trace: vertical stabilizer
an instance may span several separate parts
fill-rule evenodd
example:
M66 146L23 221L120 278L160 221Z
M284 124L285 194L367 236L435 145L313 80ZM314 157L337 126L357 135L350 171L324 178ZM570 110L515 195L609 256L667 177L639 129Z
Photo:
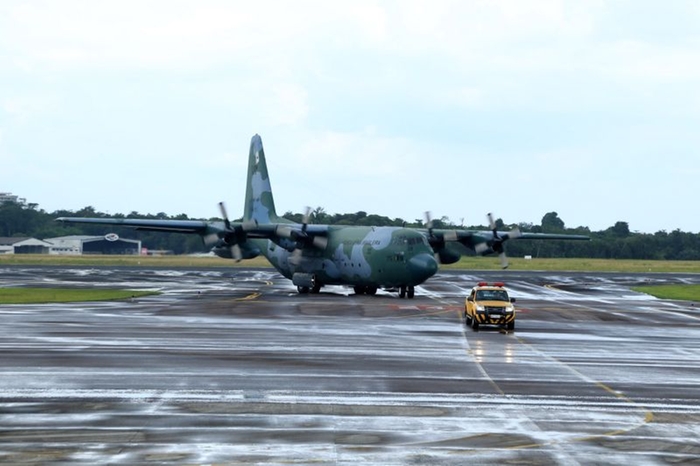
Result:
M275 222L277 222L278 218L276 213L262 142L260 136L256 133L251 140L249 156L246 193L244 211L243 221L256 221L261 224Z

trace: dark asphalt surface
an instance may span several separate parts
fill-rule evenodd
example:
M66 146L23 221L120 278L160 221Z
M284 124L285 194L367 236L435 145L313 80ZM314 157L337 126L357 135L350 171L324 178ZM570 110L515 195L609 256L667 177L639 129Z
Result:
M497 272L442 272L417 289L413 301L380 291L375 297L354 295L348 287L326 287L317 295L298 295L293 285L270 269L167 270L39 267L0 268L0 286L89 286L158 289L161 295L122 302L0 306L0 463L47 464L417 464L655 465L700 464L700 312L692 303L657 300L628 290L637 283L700 283L700 275ZM478 281L505 281L518 309L515 333L487 327L477 332L465 327L461 311L467 291Z

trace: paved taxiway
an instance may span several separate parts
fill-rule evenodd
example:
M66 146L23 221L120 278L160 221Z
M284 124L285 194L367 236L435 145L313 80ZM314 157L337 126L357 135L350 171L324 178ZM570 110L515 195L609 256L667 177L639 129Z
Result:
M627 465L700 463L700 311L688 303L657 300L628 290L631 284L667 282L700 283L699 275L626 275L582 273L442 272L417 289L416 300L399 299L395 294L356 296L343 287L325 287L319 295L298 295L292 285L270 269L184 270L20 268L0 269L1 286L29 285L108 286L159 289L162 295L125 302L0 306L0 463L57 464L494 464ZM487 328L477 332L465 327L461 313L464 296L478 280L505 280L519 310L514 334Z

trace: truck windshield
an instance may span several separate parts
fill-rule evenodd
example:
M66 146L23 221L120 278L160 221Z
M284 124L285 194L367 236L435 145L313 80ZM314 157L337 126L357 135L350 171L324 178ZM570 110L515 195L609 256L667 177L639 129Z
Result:
M508 302L509 298L507 292L503 290L477 290L477 300L498 301L504 301Z

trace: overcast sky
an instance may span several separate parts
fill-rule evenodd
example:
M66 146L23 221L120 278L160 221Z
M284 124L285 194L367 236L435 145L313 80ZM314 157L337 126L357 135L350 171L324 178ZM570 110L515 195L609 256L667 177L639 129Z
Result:
M700 1L518 1L238 1L4 1L0 3L0 192L11 192L47 211L92 207L106 213L183 213L196 218L218 216L217 202L225 200L232 218L242 215L248 147L255 132L262 136L278 213L322 206L329 213L365 212L411 220L423 218L425 210L458 224L484 224L489 210L507 223L524 222L539 224L546 213L555 211L568 227L587 226L598 232L624 220L632 231L652 233L661 230L700 231Z

